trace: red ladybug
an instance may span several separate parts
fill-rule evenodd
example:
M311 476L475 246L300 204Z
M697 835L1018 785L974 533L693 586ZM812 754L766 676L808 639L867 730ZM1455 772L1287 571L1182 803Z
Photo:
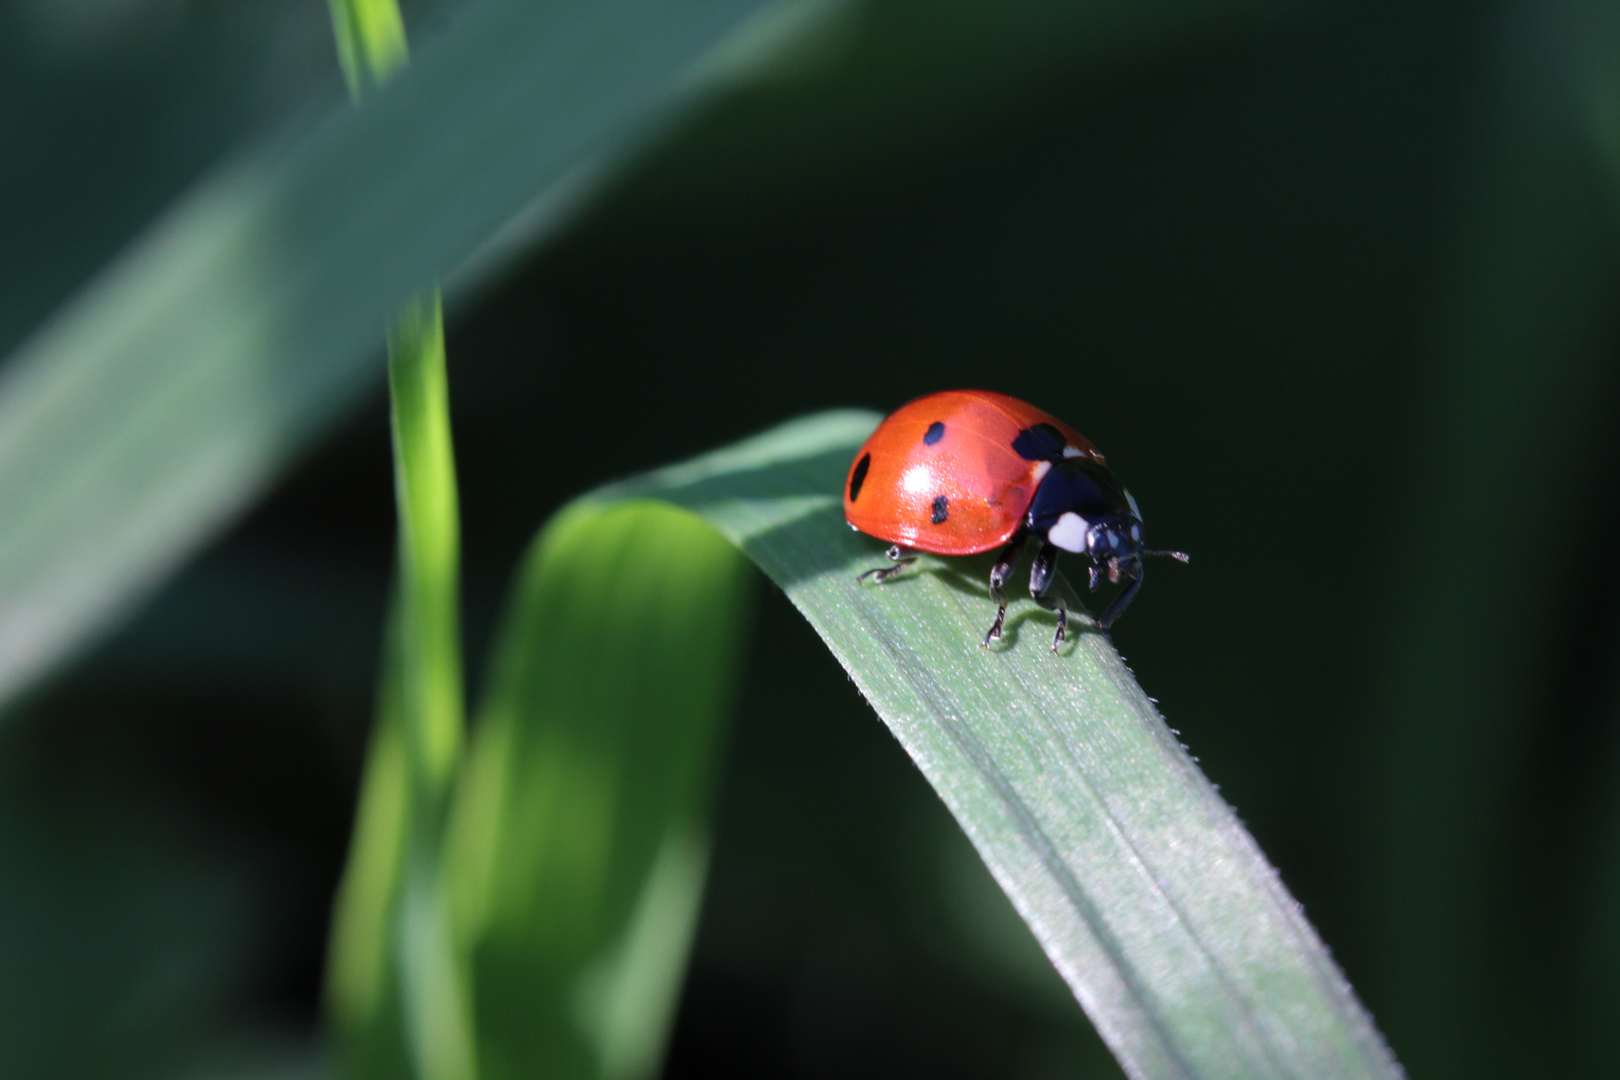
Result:
M1030 577L1030 590L1038 605L1059 615L1053 651L1066 639L1067 609L1062 597L1048 596L1060 550L1090 557L1090 589L1097 590L1105 568L1110 582L1128 581L1098 623L1105 630L1118 619L1140 588L1144 555L1168 555L1186 563L1187 554L1146 550L1141 516L1135 500L1109 469L1103 455L1074 429L1024 401L997 393L973 390L939 392L914 400L886 418L859 449L848 474L844 494L845 519L855 529L894 544L886 554L894 565L865 572L880 583L899 573L922 552L964 556L1003 547L990 573L989 592L999 611L982 644L1000 639L1008 601L1003 590L1015 567L1023 545L1032 535L1040 540Z

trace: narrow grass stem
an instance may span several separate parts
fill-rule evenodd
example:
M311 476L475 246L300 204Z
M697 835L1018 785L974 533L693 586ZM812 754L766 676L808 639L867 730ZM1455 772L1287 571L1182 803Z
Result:
M373 754L404 746L405 776L376 769L377 783L404 788L396 805L402 820L370 825L384 841L356 832L357 850L392 841L394 856L376 860L393 871L392 881L374 882L368 908L358 899L338 914L393 931L361 936L376 951L371 957L345 956L350 970L373 973L368 987L351 977L350 1000L333 1002L348 1029L352 1060L388 1071L395 1001L380 988L397 986L402 1040L414 1073L423 1080L476 1080L469 983L451 940L441 870L443 835L452 784L462 757L464 711L459 609L459 518L440 294L436 286L409 298L388 329L388 373L398 526L398 576L385 661L391 683L379 706ZM351 93L357 101L403 66L407 58L406 36L396 0L331 0L337 49ZM359 999L370 1003L369 1012L351 1006Z
M339 60L352 98L359 100L365 92L378 86L405 64L408 58L407 39L397 0L329 0Z
M441 308L437 289L414 296L399 314L389 332L389 378L396 493L399 512L399 584L402 705L417 788L436 831L449 785L461 755L463 726L463 686L459 626L459 514L450 423Z

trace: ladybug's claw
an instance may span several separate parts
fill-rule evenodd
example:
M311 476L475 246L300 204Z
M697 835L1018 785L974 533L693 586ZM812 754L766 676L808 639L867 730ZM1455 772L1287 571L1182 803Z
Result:
M881 584L903 571L917 560L917 552L899 545L893 545L884 553L893 565L870 569L857 576L858 583L864 583L868 577L874 578L877 583Z
M857 581L864 583L868 578L872 578L879 584L884 583L905 570L910 564L910 559L906 562L895 566L874 568L866 571L858 576Z
M991 570L989 581L989 595L991 600L999 606L996 618L983 640L982 645L987 648L993 640L999 640L1002 636L1003 627L1007 606L1007 598L1004 591L1004 586L1016 567L1019 556L1028 534L1020 532L1003 548Z
M1031 573L1030 589L1036 603L1042 608L1056 613L1058 622L1057 629L1052 648L1052 653L1057 653L1059 648L1066 639L1066 629L1068 618L1067 605L1062 596L1047 594L1055 579L1058 548L1048 543L1043 543L1037 554Z
M995 621L987 632L982 642L982 646L988 648L991 642L1000 640L1002 636L1006 607L1004 603L999 609Z

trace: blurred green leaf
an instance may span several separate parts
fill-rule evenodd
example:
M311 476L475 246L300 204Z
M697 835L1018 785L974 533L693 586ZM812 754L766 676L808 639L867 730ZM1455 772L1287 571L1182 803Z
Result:
M396 319L389 333L389 376L399 527L398 666L400 673L399 708L404 718L413 773L424 805L419 808L436 834L442 804L462 750L464 715L459 606L459 516L439 292L432 290L413 299Z
M0 698L10 696L158 581L224 520L245 505L298 447L374 385L377 332L412 291L458 267L521 211L530 238L566 212L590 165L612 157L716 82L694 77L698 61L760 6L760 0L559 0L549 4L491 0L470 7L361 110L344 109L300 136L243 156L199 186L89 288L8 360L0 389Z
M444 875L440 871L450 776L438 785L423 775L422 747L412 749L406 705L409 652L401 642L406 605L396 600L390 611L377 713L368 747L349 856L334 905L325 986L327 1008L336 1026L341 1058L350 1078L390 1078L414 1075L436 1080L470 1080L478 1075L467 971L448 929Z
M397 0L328 0L339 61L352 98L359 99L366 91L380 85L405 64L408 57L408 45L404 23Z
M334 904L325 978L326 1006L340 1038L341 1057L351 1078L406 1076L409 1072L399 976L394 950L396 918L411 823L411 789L410 764L400 706L398 604L392 606L383 649L383 669L347 861Z
M517 584L448 833L444 866L458 948L471 959L480 1073L487 1080L536 1076L628 1079L655 1075L678 996L707 864L708 823L721 723L728 710L749 590L747 562L696 516L661 503L579 504L556 517L538 538Z
M557 516L537 539L517 583L496 652L489 691L455 795L438 876L410 883L411 791L392 662L364 779L355 840L335 919L327 989L352 1076L405 1076L407 1055L431 1063L420 1047L454 1047L455 1038L422 1030L459 1026L459 1012L471 1006L477 1045L456 1068L488 1079L537 1075L618 1078L649 1077L659 1063L683 976L707 863L709 811L721 725L729 704L748 593L747 563L730 544L692 514L657 502L579 505ZM432 919L394 921L414 890L420 904L447 904L454 939L434 954L452 968L421 984L439 992L436 1000L405 992L406 950L440 945L423 932Z
M1436 276L1437 307L1413 399L1418 420L1405 457L1409 486L1387 513L1401 523L1402 555L1386 569L1395 586L1384 633L1368 643L1368 679L1380 688L1368 721L1376 746L1366 787L1366 818L1383 838L1363 908L1382 947L1362 980L1417 1075L1581 1074L1583 1061L1615 1061L1608 1025L1588 1023L1591 986L1543 966L1560 951L1547 934L1525 936L1505 930L1545 922L1581 927L1585 915L1552 918L1542 905L1602 888L1574 881L1614 858L1606 836L1583 850L1582 826L1569 818L1545 833L1521 832L1551 800L1550 764L1530 748L1566 706L1549 708L1548 686L1569 682L1569 669L1548 669L1546 656L1602 648L1588 627L1551 646L1543 637L1565 603L1556 569L1576 563L1583 519L1611 481L1595 469L1611 436L1616 395L1615 298L1620 292L1613 213L1620 187L1605 145L1620 109L1620 8L1587 0L1506 4L1494 17L1484 53L1489 88L1468 143L1448 254ZM1537 585L1502 606L1503 568L1523 566L1532 552ZM1576 949L1582 976L1604 933L1595 927ZM1495 1034L1507 1023L1545 1034L1501 1046ZM1501 988L1533 978L1548 988L1523 1002ZM1500 454L1505 434L1532 453ZM1583 575L1575 594L1602 593Z
M992 611L984 589L988 558L945 564L935 560L881 588L857 584L858 571L881 563L881 544L851 532L843 520L838 493L852 454L878 418L865 412L836 412L791 423L738 446L601 491L592 500L658 497L697 512L750 555L803 612L947 804L1131 1077L1396 1077L1400 1070L1327 952L1250 837L1164 724L1107 638L1083 618L1072 644L1056 657L1046 649L1053 618L1025 599L1010 610L1005 646L987 651L978 644ZM541 910L531 908L531 934L549 924ZM565 626L573 616L556 611L552 625ZM531 798L563 798L563 787Z
M353 907L343 913L360 919L359 943L345 949L372 991L364 999L333 1003L351 1021L343 1031L353 1068L392 1065L394 1030L375 988L397 984L401 1004L400 1027L415 1075L425 1080L476 1080L477 1069L467 972L450 938L440 864L451 783L461 761L465 718L460 629L460 524L440 291L436 286L410 298L393 320L388 333L388 381L398 527L397 591L387 637L386 680L375 733L378 791L363 795L375 815L392 811L401 821L366 820L355 847L372 858L357 868ZM404 27L396 0L333 0L330 4L340 59L353 97L387 82L407 61ZM389 798L400 788L392 768L403 744L406 799ZM394 941L393 962L376 948L380 939Z
M465 715L460 628L459 515L440 296L436 288L413 298L395 319L388 337L390 404L399 536L398 589L387 661L396 695L383 703L379 729L398 727L407 751L409 794L401 887L392 916L409 1045L417 1075L427 1080L474 1080L477 1074L466 973L450 940L440 872L443 832L454 777L463 757ZM381 730L379 738L390 742L400 734Z

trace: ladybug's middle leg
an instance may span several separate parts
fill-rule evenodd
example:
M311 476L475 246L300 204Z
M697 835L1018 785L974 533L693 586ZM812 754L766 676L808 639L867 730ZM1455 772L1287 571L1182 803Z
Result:
M1015 569L1018 559L1028 534L1021 530L1000 552L989 576L989 595L992 601L998 605L998 611L993 624L983 639L983 646L988 647L991 641L1001 639L1008 601L1003 588Z
M1068 617L1066 602L1061 596L1046 596L1055 579L1057 562L1061 549L1043 540L1035 556L1030 575L1030 591L1037 604L1046 610L1055 611L1058 617L1057 628L1052 648L1054 654L1065 640Z
M863 582L870 576L880 584L902 572L918 558L918 551L895 543L884 553L893 565L871 569L859 575L856 581Z

